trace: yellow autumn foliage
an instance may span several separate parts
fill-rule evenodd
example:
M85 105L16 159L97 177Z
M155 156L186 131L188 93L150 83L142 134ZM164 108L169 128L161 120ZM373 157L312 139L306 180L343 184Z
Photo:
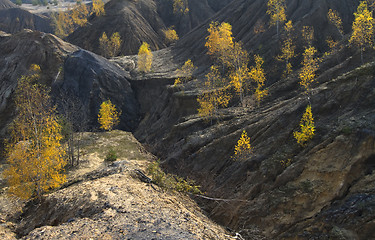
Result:
M104 2L101 0L93 0L92 7L92 12L97 16L103 16L105 15Z
M295 46L293 43L292 34L293 28L292 21L288 21L284 26L285 34L286 32L285 37L283 41L281 50L282 54L277 57L277 60L282 61L284 61L286 65L286 69L284 71L283 76L285 77L292 73L292 66L290 62L290 61L295 55Z
M191 60L192 59L188 59L181 68L177 70L177 72L178 74L183 76L184 77L180 77L175 80L174 85L175 86L179 84L182 84L191 80L192 78L193 73L196 69L196 68Z
M108 100L106 101L105 101L101 104L98 116L98 121L100 125L100 128L105 130L110 131L112 130L114 126L116 126L119 122L120 113L117 110L114 104L109 100Z
M173 27L172 27L168 28L169 29L163 31L165 36L166 42L169 44L177 41L178 39L179 41L179 37L175 30L174 31Z
M234 156L232 157L234 160L241 161L245 160L250 156L252 149L250 142L250 138L248 136L246 131L244 129L241 135L241 136L237 142L236 146L235 144Z
M206 81L205 81L202 94L199 95L197 99L199 106L198 110L198 114L202 117L207 121L216 115L219 108L222 107L227 107L231 98L231 96L228 91L228 89L222 79L217 66L211 66L210 71L206 76Z
M113 33L110 39L109 40L105 32L104 31L102 35L99 39L99 46L101 50L103 56L108 58L109 57L114 57L118 55L122 42L120 35L118 32Z
M268 95L268 90L263 88L265 84L266 79L265 74L263 68L264 59L258 55L256 55L254 56L255 62L255 66L251 67L250 74L250 78L255 82L257 86L255 92L256 99L258 103L259 106L261 99Z
M173 13L176 14L187 14L189 11L188 0L173 0Z
M314 121L311 108L311 105L308 105L301 119L300 124L301 131L297 131L293 132L294 137L301 146L305 146L308 141L312 139L315 134L315 130Z
M285 22L286 20L285 0L269 0L267 4L268 10L267 8L267 13L270 17L270 25L276 25L277 27L277 36L279 33L279 24Z
M152 64L152 60L153 56L148 43L144 42L143 42L139 49L138 56L138 70L141 72L149 72L151 69Z
M338 30L341 35L342 37L343 35L343 26L342 21L339 15L336 10L329 9L327 16L330 23L334 25Z
M309 47L312 46L313 40L314 42L314 28L311 26L303 26L302 32L302 36L304 40Z
M299 74L300 81L300 85L304 87L306 91L310 91L310 86L315 79L316 73L315 73L318 69L319 65L318 64L318 60L315 58L316 50L314 47L310 47L305 49L305 51L303 55L304 56L303 65Z
M39 77L40 67L35 65L31 69L34 73L28 76L22 76L19 80L15 95L15 102L18 110L18 114L13 122L11 126L11 137L7 146L7 161L8 165L3 174L9 185L8 193L22 199L28 199L35 195L39 198L46 192L51 189L59 187L66 181L66 177L63 173L64 167L66 163L64 156L65 152L60 143L62 139L61 128L59 124L46 89L35 82Z
M365 1L361 1L359 5L356 13L354 13L355 19L352 26L352 34L349 40L350 45L355 45L359 47L361 52L361 59L363 63L363 51L367 48L365 47L372 46L373 44L373 38L372 38L374 34L373 19L372 12L369 11L367 7L367 3Z
M234 47L234 43L232 33L232 26L228 23L224 22L219 25L217 22L211 22L208 29L209 35L206 39L207 39L205 46L208 50L208 54L214 57L219 60L223 64L227 66L231 64L231 57L232 51Z
M87 18L89 14L89 12L85 4L82 3L77 1L77 2L73 9L72 8L71 16L73 23L79 26L83 26L86 25L87 21Z
M51 16L55 30L55 35L56 35L61 38L65 37L74 31L77 27L86 25L87 23L87 19L90 13L89 12L86 5L82 3L79 1L77 1L73 8L69 11L64 12L59 10L57 13L51 14Z

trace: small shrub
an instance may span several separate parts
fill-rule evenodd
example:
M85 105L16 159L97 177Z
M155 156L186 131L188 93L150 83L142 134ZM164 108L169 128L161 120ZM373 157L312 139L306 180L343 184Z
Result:
M281 160L280 163L284 168L286 168L290 166L291 164L291 159L290 158L286 160Z
M110 149L107 154L105 158L105 161L112 162L116 161L118 157L117 158L117 154L116 151L114 149Z
M160 167L160 163L159 161L155 161L151 163L150 163L147 169L148 174L150 174L153 182L157 185L162 188L180 192L185 192L195 194L201 194L203 193L199 190L199 186L195 185L193 180L186 180L182 178L172 174L167 174L162 171Z
M341 130L342 134L346 135L350 135L353 131L353 129L349 126L343 126Z
M300 183L300 187L303 192L307 193L311 193L313 190L313 185L311 181L307 179L301 182Z

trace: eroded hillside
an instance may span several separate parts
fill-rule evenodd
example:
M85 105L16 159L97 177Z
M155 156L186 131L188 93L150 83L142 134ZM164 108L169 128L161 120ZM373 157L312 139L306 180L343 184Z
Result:
M358 51L347 43L351 29L353 14L358 4L356 0L287 1L287 16L292 20L295 27L297 55L293 61L294 73L287 78L280 78L284 63L276 62L275 58L280 52L280 46L275 27L268 27L269 18L266 14L266 1L250 0L234 0L210 19L190 32L173 46L154 52L152 72L140 73L136 70L137 56L118 57L110 61L67 44L71 49L62 55L59 63L55 66L44 65L48 73L45 80L58 75L58 83L68 89L72 88L86 105L93 125L95 121L99 103L95 96L115 98L131 116L125 114L121 127L133 130L136 138L149 150L162 160L163 166L166 170L185 177L194 178L208 196L224 199L226 201L215 201L196 199L200 206L216 221L238 232L246 239L371 239L374 235L375 215L374 200L375 113L373 107L375 103L374 80L375 65L371 48L365 52L364 61L368 64L362 64ZM235 99L228 108L221 109L218 116L207 122L197 114L198 104L196 100L206 73L213 61L206 53L205 43L210 20L231 23L236 41L242 41L251 58L254 53L265 57L268 95L258 106L252 93L245 97L246 107L240 107ZM315 28L313 45L319 50L320 64L315 81L308 97L300 85L298 76L304 45L300 32L304 24ZM300 119L308 103L312 106L316 128L316 136L304 147L298 146L292 134L298 129ZM112 214L117 217L119 207L109 196L113 195L112 191L98 185L99 192L105 192L103 199L78 184L71 187L86 194L79 197L86 200L93 196L101 201L99 205L109 202L111 211L101 214L108 219ZM252 155L244 161L233 161L234 146L245 129L251 139ZM176 70L189 58L199 67L194 73L194 79L183 86L173 86L175 78L180 76ZM72 223L66 223L55 228L45 227L46 236L71 234L70 229L78 229L84 220L74 217ZM337 10L343 19L344 37L339 36L339 32L329 23L326 15L330 8ZM22 62L12 69L9 64L2 74L10 74L7 80L14 85L19 75L25 73L29 61ZM0 46L7 46L20 36L31 36L31 32L12 36L1 34ZM338 41L340 47L330 54L323 55L328 49L326 40L329 36ZM20 59L31 59L32 53L24 54L20 51L7 56ZM107 184L116 181L115 174L96 181ZM37 43L46 38L37 35L31 49L42 49ZM95 223L100 213L84 210ZM263 23L266 27L262 33L255 33L254 29ZM7 124L12 119L6 110L3 115ZM144 237L137 229L129 229L135 236ZM101 223L99 232L106 232L107 223ZM3 99L10 99L11 91L4 91ZM63 67L65 74L57 75L59 67ZM117 190L126 197L133 192L129 192ZM30 234L41 236L42 232L36 230ZM179 236L172 232L163 232L168 236ZM122 202L131 209L138 212L127 202ZM129 99L130 104L124 104L122 98ZM154 219L142 224L156 224ZM58 192L46 197L51 200ZM49 223L53 225L54 218L50 218ZM121 176L126 182L129 176ZM46 53L57 52L48 49ZM137 188L144 185L137 182ZM24 71L14 71L22 67ZM67 196L74 198L68 191ZM127 94L122 95L123 88ZM59 39L57 46L62 44Z
M45 196L42 202L29 202L23 207L23 211L16 214L11 217L7 211L12 210L7 203L8 200L3 193L0 198L1 204L0 218L3 222L11 220L16 224L4 223L3 225L13 227L18 236L27 239L174 239L232 239L221 226L216 225L203 214L195 202L190 199L185 195L164 190L155 185L148 184L140 181L136 174L136 170L146 171L147 166L154 157L143 150L143 148L130 133L116 130L108 133L84 133L82 139L82 160L79 166L68 172L68 182L64 187ZM118 159L114 162L103 161L109 149L115 149ZM13 239L12 235L9 230L0 230L1 239Z

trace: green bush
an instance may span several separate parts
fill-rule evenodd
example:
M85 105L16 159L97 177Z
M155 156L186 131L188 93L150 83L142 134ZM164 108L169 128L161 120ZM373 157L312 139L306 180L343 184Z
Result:
M116 151L114 149L110 149L107 154L105 158L105 161L113 162L117 160L118 157Z
M186 180L182 178L172 174L167 174L162 171L160 167L160 163L159 161L155 161L151 163L150 163L147 169L148 174L150 174L153 182L157 185L162 188L180 192L184 192L196 194L201 194L203 193L199 190L199 186L195 185L194 186L194 181L190 180Z

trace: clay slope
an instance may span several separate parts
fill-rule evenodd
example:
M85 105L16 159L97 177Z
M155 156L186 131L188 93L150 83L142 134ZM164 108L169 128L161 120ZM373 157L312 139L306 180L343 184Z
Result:
M126 129L132 129L137 125L138 119L138 106L129 83L126 77L127 73L114 64L99 56L89 52L80 49L75 46L65 42L53 35L27 30L13 35L1 34L0 41L0 79L1 83L0 92L1 105L0 106L0 116L1 136L4 137L7 127L15 113L15 111L12 101L12 95L17 83L17 79L22 75L26 74L28 69L31 64L36 64L40 65L42 72L41 82L52 88L52 94L58 105L63 100L67 98L75 98L83 108L82 112L84 117L88 122L88 127L96 127L97 123L96 119L101 102L108 99L112 100L123 113L120 127Z
M51 20L45 16L33 14L27 11L17 7L12 8L8 8L0 9L0 30L10 33L15 33L20 31L24 29L28 29L35 30L48 33L52 33L53 31L51 24Z
M122 0L112 0L105 5L106 16L93 17L88 25L78 29L68 37L68 41L72 43L99 54L100 53L99 44L99 39L104 31L109 37L115 32L119 32L123 41L121 47L121 55L128 55L138 53L138 50L143 41L147 42L150 46L152 50L157 50L166 46L163 41L163 31L165 27L163 22L160 18L157 13L156 5L154 1L138 0L140 1Z

